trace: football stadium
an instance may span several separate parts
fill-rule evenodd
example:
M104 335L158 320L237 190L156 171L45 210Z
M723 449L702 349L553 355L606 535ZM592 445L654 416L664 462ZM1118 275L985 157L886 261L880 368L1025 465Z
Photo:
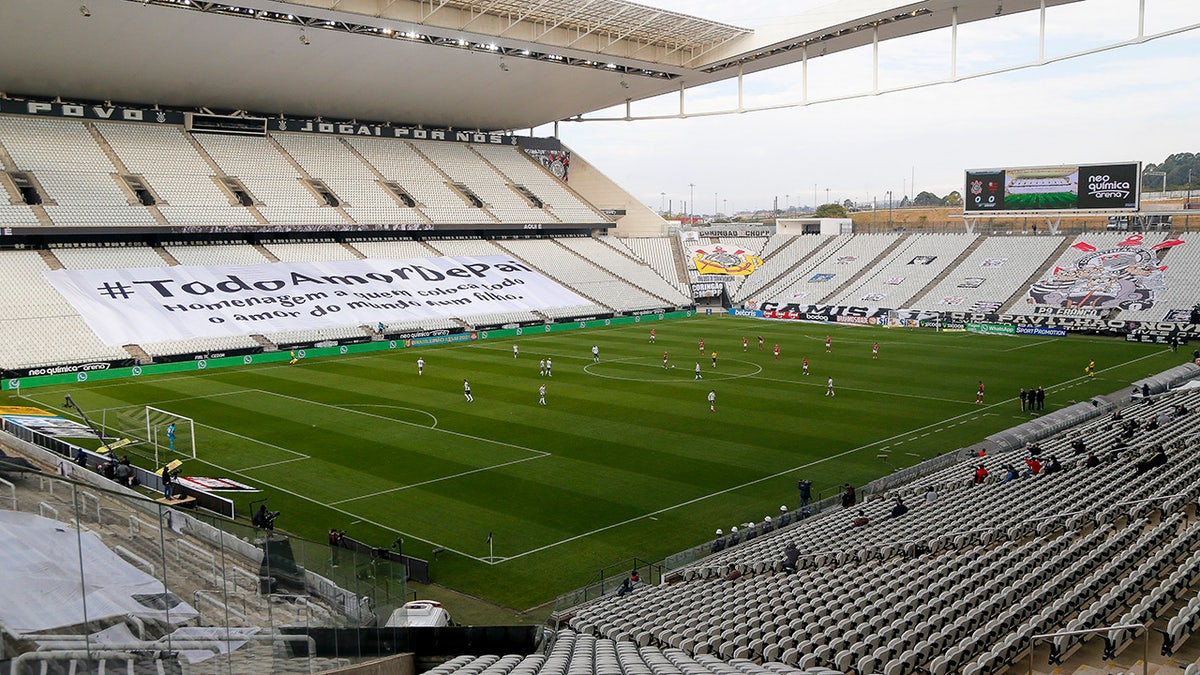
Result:
M565 143L558 125L621 109L635 125L632 103L1019 14L1039 19L1084 0L850 0L754 29L624 0L9 0L0 4L0 673L427 673L472 675L948 675L958 673L1200 673L1200 243L1186 225L1192 197L1169 196L1166 173L1144 172L1140 162L967 171L961 221L951 228L874 229L821 209L766 218L705 218L694 199L678 214L654 208ZM1162 175L1155 227L1071 227L1072 217L1143 223L1142 176ZM980 226L1001 217L1046 222L1046 228ZM1159 33L1102 48L1135 48Z

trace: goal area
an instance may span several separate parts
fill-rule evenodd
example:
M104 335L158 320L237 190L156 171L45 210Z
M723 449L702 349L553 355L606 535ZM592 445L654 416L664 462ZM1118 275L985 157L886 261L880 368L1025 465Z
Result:
M154 448L157 457L160 453L177 453L195 459L197 455L194 422L192 418L151 406L145 406L144 410L146 439Z

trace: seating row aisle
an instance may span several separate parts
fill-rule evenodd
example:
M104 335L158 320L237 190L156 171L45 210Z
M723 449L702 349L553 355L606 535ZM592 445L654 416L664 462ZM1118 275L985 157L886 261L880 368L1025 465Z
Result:
M1136 267L1140 269L1132 273L1146 279L1151 286L1157 281L1151 276L1157 263L1137 260L1138 249L1147 249L1165 239L1165 233L1148 233L1144 235L1131 235L1126 232L1096 232L1082 234L1076 237L1068 248L1047 266L1046 271L1034 283L1034 287L1040 287L1051 294L1051 302L1060 302L1057 292L1063 292L1072 303L1087 302L1098 296L1104 296L1107 288L1113 284L1102 274L1095 274L1102 268L1108 273L1119 275ZM1034 314L1039 304L1038 299L1027 287L1006 310L1011 313ZM1099 251L1121 251L1121 254L1098 262L1093 255ZM1087 270L1080 270L1080 261L1087 261ZM1073 285L1078 295L1067 292Z
M898 243L903 246L903 235L879 234L852 235L848 241L827 255L821 252L819 261L806 264L789 275L790 282L774 284L758 294L758 298L783 302L799 300L805 303L817 303L839 286L870 265L889 247Z
M909 300L947 269L977 239L977 235L963 234L917 234L909 237L907 241L870 269L850 288L834 297L823 300L824 304L895 308L907 306Z
M1025 284L1034 273L1046 265L1047 260L1062 243L1064 238L1055 236L1021 237L992 236L987 238L960 264L948 272L947 276L929 291L919 303L921 309L940 311L996 311Z
M783 235L769 257L764 254L764 264L745 279L738 288L734 289L732 299L735 304L740 304L752 299L767 297L770 288L783 284L788 285L803 273L788 272L807 256L813 253L818 247L822 247L820 255L827 255L848 243L850 235L831 237L815 235L801 236L789 236ZM772 245L773 237L764 248L764 251Z
M235 178L245 187L258 212L269 224L341 227L349 222L375 224L475 223L598 223L610 220L586 203L520 149L453 143L279 133L261 137L192 133L170 125L0 116L0 144L12 157L18 171L30 172L45 193L44 207L54 225L87 226L153 226L159 224L154 209L173 226L257 226L260 220L219 184L224 177ZM0 204L0 226L39 226L38 214L27 205ZM123 170L140 179L155 199L153 209L145 207L121 177ZM340 211L303 183L305 176L323 183L335 195ZM460 182L484 203L477 207L448 183ZM393 181L417 203L410 207L382 181ZM530 199L520 192L518 186L529 191Z
M890 673L994 672L1020 656L1030 635L1063 629L1101 627L1121 618L1136 623L1162 617L1200 572L1200 523L1185 517L1200 495L1200 439L1195 430L1200 414L1200 392L1189 391L1130 405L1119 420L1093 420L1042 442L1037 457L1060 456L1064 469L1006 481L1003 466L1014 462L1025 468L1018 451L966 459L891 493L907 501L909 512L889 518L895 503L890 497L801 521L795 525L761 534L683 569L683 581L639 589L624 597L610 596L578 609L569 624L576 632L639 645L677 648L690 655L712 654L724 659L760 659L798 667ZM1144 452L1158 443L1169 448L1169 465L1146 469L1137 466ZM799 547L798 573L786 574L781 567L788 543ZM1101 458L1099 467L1082 466L1084 454L1074 454L1080 440ZM977 486L970 476L980 464L990 471L989 478ZM1110 634L1110 652L1119 649L1130 636ZM743 574L737 581L723 579L731 565ZM1055 659L1075 644L1064 639ZM1121 486L1120 499L1113 500L1113 486Z

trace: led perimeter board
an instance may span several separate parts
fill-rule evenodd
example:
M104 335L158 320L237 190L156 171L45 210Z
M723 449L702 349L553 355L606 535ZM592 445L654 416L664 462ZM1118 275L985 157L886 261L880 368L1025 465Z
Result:
M1106 210L1137 210L1139 206L1141 162L1128 163L968 170L965 177L964 211L968 213L1015 211Z

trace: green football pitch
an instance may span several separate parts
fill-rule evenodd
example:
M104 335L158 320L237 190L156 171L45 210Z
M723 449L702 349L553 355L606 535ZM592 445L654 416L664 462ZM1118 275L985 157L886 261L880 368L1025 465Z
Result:
M599 569L635 558L653 561L710 539L714 530L777 513L780 505L798 506L797 479L806 478L827 495L847 481L859 484L1027 420L1015 398L1020 387L1047 387L1047 411L1115 390L1181 362L1165 348L1101 338L1030 338L775 322L716 316L456 344L250 367L27 390L28 402L57 410L66 392L92 417L137 419L146 404L195 419L198 460L185 459L183 475L229 478L263 488L284 529L321 542L333 526L380 547L402 537L406 554L430 559L435 582L516 610L531 608L592 580ZM974 404L978 380L986 383L986 404ZM552 377L539 375L539 360L553 359ZM463 379L469 379L475 402L464 399ZM1085 378L1083 368L1093 358L1097 376ZM826 396L826 378L833 377L837 396ZM546 384L546 406L539 405L538 388ZM708 392L716 393L716 412L709 411ZM248 496L239 498L238 511L247 514ZM417 376L417 357L425 359L425 374ZM870 357L874 341L880 344L879 359ZM805 356L812 374L801 373Z
M1078 196L1076 192L1066 192L1044 193L1026 193L1006 194L1004 200L1006 209L1022 210L1069 209L1077 207Z

